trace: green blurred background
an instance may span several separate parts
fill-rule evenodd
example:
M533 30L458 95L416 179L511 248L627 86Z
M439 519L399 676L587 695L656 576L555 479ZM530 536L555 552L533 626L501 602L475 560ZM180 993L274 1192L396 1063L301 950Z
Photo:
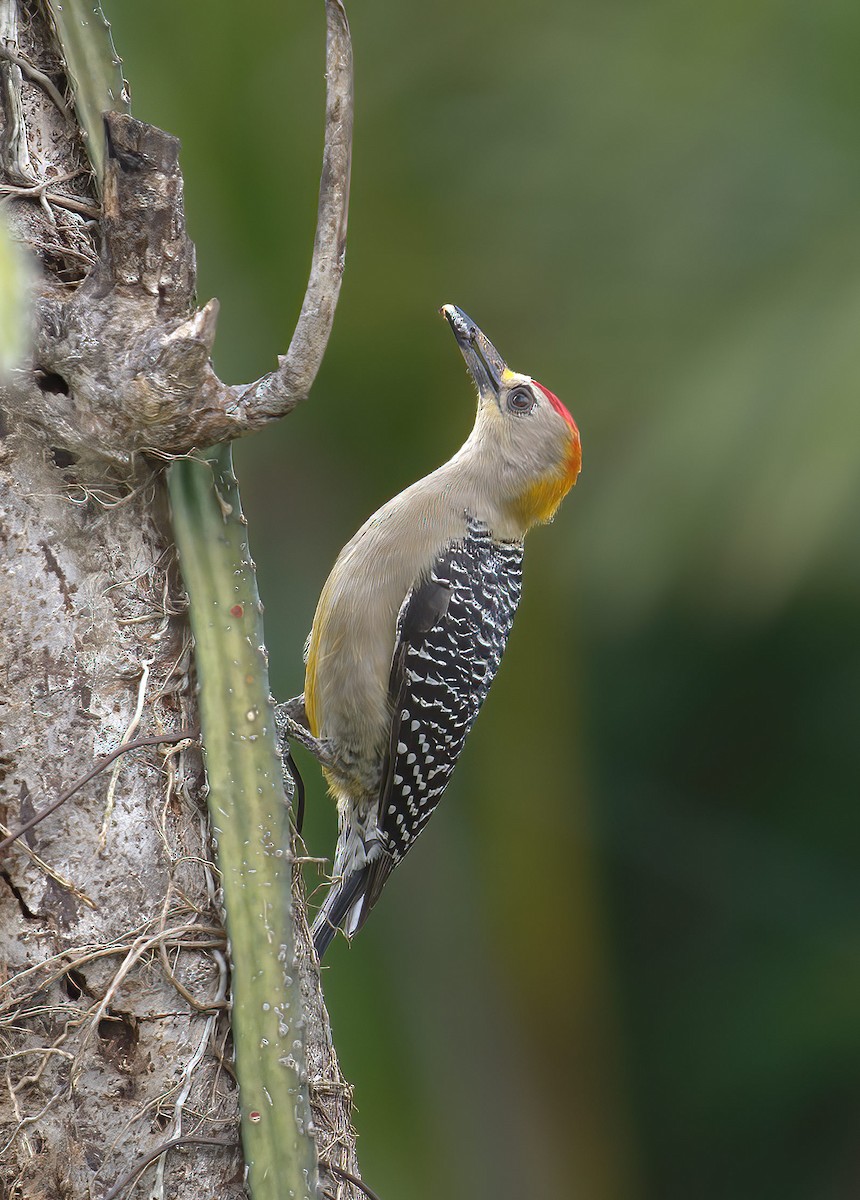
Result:
M860 898L857 881L860 675L860 403L860 7L842 2L563 0L364 0L350 4L358 81L348 270L329 352L311 401L280 427L242 443L236 454L266 608L274 687L282 698L302 688L301 649L320 587L339 547L375 507L457 448L473 420L469 382L437 306L454 300L478 320L513 365L538 377L566 400L583 430L584 474L553 526L531 535L522 608L500 676L440 811L353 948L334 946L325 980L339 1052L356 1089L363 1172L385 1200L525 1197L831 1200L860 1196ZM222 301L216 364L235 383L269 370L288 341L302 297L314 223L322 130L324 24L321 0L261 0L239 8L222 0L114 0L108 6L138 115L182 137L189 226L198 246L200 296ZM330 854L335 824L315 767L307 758L309 852Z

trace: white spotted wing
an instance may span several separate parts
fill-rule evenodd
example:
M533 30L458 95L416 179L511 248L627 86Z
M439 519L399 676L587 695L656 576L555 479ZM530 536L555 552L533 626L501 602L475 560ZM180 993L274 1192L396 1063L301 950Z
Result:
M393 713L392 735L381 787L377 828L391 868L403 858L438 803L499 666L520 597L523 549L520 542L494 542L484 526L471 520L465 539L450 544L435 562L428 577L414 586L400 609L389 690Z

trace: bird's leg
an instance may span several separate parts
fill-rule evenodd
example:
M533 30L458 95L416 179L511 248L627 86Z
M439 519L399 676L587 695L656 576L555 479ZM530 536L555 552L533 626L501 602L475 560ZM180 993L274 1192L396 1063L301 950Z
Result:
M304 696L300 695L275 706L274 713L276 725L282 742L289 740L296 742L307 748L322 766L337 773L344 773L346 767L331 740L315 738L308 728L304 700Z
M304 693L303 693L275 706L276 721L280 727L285 720L290 720L295 724L301 725L309 733L309 723L306 710Z

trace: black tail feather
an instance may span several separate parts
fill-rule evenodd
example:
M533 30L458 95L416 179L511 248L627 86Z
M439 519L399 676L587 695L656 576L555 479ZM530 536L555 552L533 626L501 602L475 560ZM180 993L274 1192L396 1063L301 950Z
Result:
M368 868L366 865L340 881L333 883L327 896L313 923L312 934L317 958L321 960L342 922L353 905L363 893L367 884Z

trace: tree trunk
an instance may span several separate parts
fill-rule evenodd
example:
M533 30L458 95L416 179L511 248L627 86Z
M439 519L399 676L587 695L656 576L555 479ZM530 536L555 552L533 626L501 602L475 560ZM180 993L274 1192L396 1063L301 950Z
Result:
M0 0L3 190L12 231L33 252L33 359L15 371L0 395L0 669L0 837L12 834L124 742L151 741L119 756L3 851L0 868L0 1195L5 1200L76 1200L107 1195L163 1143L187 1139L146 1167L156 1196L228 1198L245 1194L236 1083L231 1064L229 967L206 811L203 767L198 744L192 646L169 520L164 464L171 455L242 432L288 410L306 392L316 368L284 363L272 377L244 388L225 388L209 366L217 305L194 312L194 250L185 233L176 139L120 114L108 118L107 168L100 199L67 92L62 57L46 12L35 0ZM310 1082L319 1151L326 1161L356 1173L349 1090L340 1075L299 901ZM303 333L321 359L327 329ZM348 1183L328 1177L332 1194L359 1195ZM327 232L343 242L346 215Z

